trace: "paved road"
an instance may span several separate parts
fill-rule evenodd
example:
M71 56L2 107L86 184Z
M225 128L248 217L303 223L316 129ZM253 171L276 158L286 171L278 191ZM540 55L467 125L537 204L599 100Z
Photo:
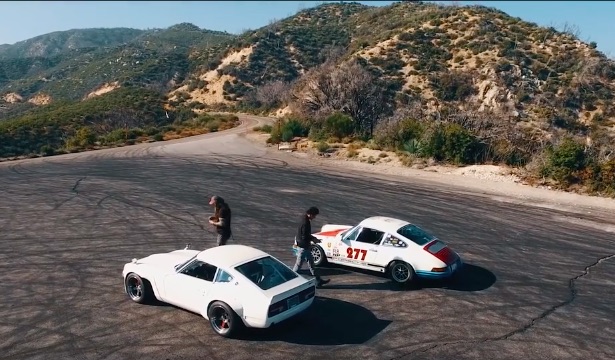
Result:
M373 180L315 167L298 166L254 151L239 130L170 142L0 164L0 353L3 359L143 359L291 359L538 359L615 359L615 316L614 299L615 246L612 234L556 219L552 210L521 207L441 190L414 181ZM202 248L214 245L215 237L205 220L211 211L204 202L213 193L223 195L233 207L235 242L261 247L291 264L290 244L300 212L314 203L323 210L316 223L354 223L367 216L378 214L412 219L443 238L470 263L459 282L446 286L436 283L402 292L393 288L385 278L334 268L326 270L331 285L317 291L318 298L307 319L267 331L250 331L243 340L227 340L214 335L206 322L198 316L170 306L141 306L130 302L122 289L121 268L131 258L181 248L187 243ZM254 118L249 118L245 126L254 126Z

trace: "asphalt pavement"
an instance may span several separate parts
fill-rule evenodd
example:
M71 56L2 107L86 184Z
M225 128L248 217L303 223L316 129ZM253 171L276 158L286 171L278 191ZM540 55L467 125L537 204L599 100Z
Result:
M415 181L373 179L366 175L306 166L252 152L237 130L193 139L0 164L0 354L2 359L300 359L615 359L615 308L612 301L615 295L615 244L613 234L570 221L556 211L509 204L438 188ZM401 291L381 276L335 267L320 270L332 281L317 292L317 299L307 316L272 329L247 331L240 339L224 339L214 334L206 321L199 316L165 304L139 305L131 302L123 290L121 270L131 258L183 248L187 242L197 249L215 246L215 235L206 220L212 211L206 202L213 193L225 197L233 212L234 242L258 247L292 265L291 245L300 214L314 204L322 210L313 227L318 228L326 223L355 224L367 216L380 215L409 219L435 234L461 254L467 264L460 280L449 284L434 282Z

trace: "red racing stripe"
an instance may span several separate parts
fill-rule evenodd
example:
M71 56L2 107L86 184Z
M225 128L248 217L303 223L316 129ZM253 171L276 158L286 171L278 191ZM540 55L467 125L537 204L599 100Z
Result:
M338 229L334 230L331 230L323 232L316 233L315 235L325 236L332 237L336 236L338 234L347 229Z

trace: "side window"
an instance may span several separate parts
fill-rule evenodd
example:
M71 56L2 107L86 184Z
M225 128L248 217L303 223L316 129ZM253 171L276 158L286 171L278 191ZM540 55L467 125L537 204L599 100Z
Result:
M382 245L385 246L399 247L403 248L407 247L407 244L403 241L389 234L387 234Z
M196 260L180 272L186 275L201 279L209 282L213 281L215 274L216 276L217 267L203 262L198 260Z
M356 240L358 242L373 244L377 244L381 241L384 234L384 232L368 228L363 228Z
M214 282L218 283L222 283L229 282L233 280L233 277L222 269L220 269L216 275Z
M354 230L350 231L344 238L345 241L355 241L358 235L361 230L361 226L357 226Z

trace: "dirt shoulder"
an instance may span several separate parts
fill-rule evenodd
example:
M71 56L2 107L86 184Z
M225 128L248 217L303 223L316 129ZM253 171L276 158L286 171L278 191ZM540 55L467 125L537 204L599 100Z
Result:
M526 184L516 175L514 169L492 165L475 165L463 167L445 166L427 164L413 168L404 165L394 153L364 148L355 150L356 156L348 157L348 150L339 148L328 157L320 156L317 150L308 146L297 151L288 151L278 150L277 145L266 145L268 134L258 133L250 130L245 134L246 138L276 157L281 156L289 160L294 159L298 161L308 162L313 166L329 167L333 166L367 174L384 175L415 181L419 179L439 187L486 197L499 201L547 208L574 213L578 219L589 218L615 224L615 199L584 195L556 190L544 187L537 187Z

